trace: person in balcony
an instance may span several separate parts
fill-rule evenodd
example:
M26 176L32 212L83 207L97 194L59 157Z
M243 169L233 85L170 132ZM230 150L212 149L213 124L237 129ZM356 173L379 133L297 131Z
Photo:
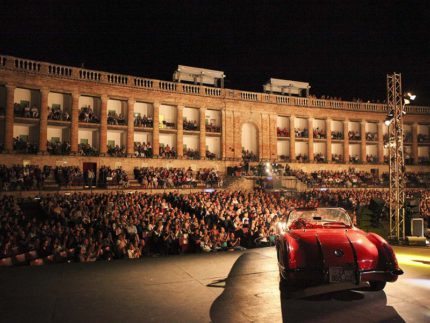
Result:
M39 116L39 111L36 105L33 105L31 108L31 117L34 118L38 118Z

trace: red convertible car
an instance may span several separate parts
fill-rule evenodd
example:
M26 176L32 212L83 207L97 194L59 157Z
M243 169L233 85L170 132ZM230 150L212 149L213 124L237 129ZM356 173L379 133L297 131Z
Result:
M312 286L325 285L332 285L338 283L350 283L345 285L352 287L368 283L370 290L382 290L388 282L394 282L403 272L399 267L392 247L381 237L374 233L367 233L354 226L347 212L340 208L318 208L314 209L295 209L290 212L285 222L279 222L278 227L276 246L281 281L280 285L281 291L295 290Z

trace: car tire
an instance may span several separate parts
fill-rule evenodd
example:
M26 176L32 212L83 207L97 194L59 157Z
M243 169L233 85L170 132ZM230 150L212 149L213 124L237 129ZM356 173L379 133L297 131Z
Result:
M386 282L384 281L370 281L369 284L369 289L367 290L374 291L380 291L384 289L386 285Z

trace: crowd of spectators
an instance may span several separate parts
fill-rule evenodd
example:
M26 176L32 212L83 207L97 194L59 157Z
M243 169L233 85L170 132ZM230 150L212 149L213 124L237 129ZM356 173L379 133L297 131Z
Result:
M343 156L340 154L332 154L332 161L336 163L342 163L343 161Z
M249 150L244 150L246 149L242 148L242 160L246 162L253 162L258 161L258 156L253 152Z
M358 141L361 140L361 135L359 131L350 131L349 130L348 135L349 140L354 140Z
M82 186L83 184L83 174L80 168L76 166L58 166L51 169L54 175L55 180L59 187Z
M27 154L36 154L38 151L38 145L34 143L32 143L20 137L17 137L13 139L13 150L18 153Z
M223 183L223 181L221 177L217 171L215 169L211 168L207 168L203 169L199 169L196 173L195 179L199 182L205 183L206 187L222 187Z
M289 137L290 135L289 130L290 129L284 128L277 127L277 136L280 137Z
M314 156L314 161L318 163L323 163L327 162L325 154L321 153L316 153Z
M110 125L126 125L126 121L125 117L122 113L118 114L117 115L116 111L109 111L107 118L107 123Z
M127 157L126 147L124 146L115 145L114 147L113 145L107 147L107 152L109 156L114 157Z
M217 132L217 133L221 132L221 126L218 126L216 125L212 122L208 123L210 124L206 124L206 132Z
M217 158L216 154L212 152L208 149L206 149L206 159L213 160L217 159Z
M183 128L184 130L193 131L198 131L199 129L198 124L196 120L187 120L184 118L183 124Z
M300 154L296 155L296 161L300 163L307 162L308 160L308 156L306 154L298 153Z
M108 187L109 186L117 186L124 187L124 188L128 187L128 176L126 172L121 168L111 169L111 167L107 166L102 166L99 170L98 186L104 188Z
M241 250L254 247L273 245L275 241L275 228L279 219L283 219L290 208L329 206L346 208L356 223L360 208L368 206L372 198L379 198L387 202L388 193L380 190L323 190L315 189L293 197L280 194L255 191L249 193L220 191L209 193L202 192L186 194L172 193L157 194L135 193L112 193L90 194L75 193L68 196L55 194L42 197L38 202L44 214L25 213L13 196L0 196L0 258L9 260L10 264L77 261L88 262L125 258L135 259L148 255L162 255L197 252L213 252L225 250ZM422 214L428 217L430 204L428 191L417 191L421 196L421 206Z
M143 117L139 114L135 115L134 124L137 127L141 127L152 128L153 126L153 120L151 116L148 116L148 118L145 114Z
M39 108L35 105L30 106L30 104L28 103L24 105L15 102L14 107L14 114L16 117L31 118L39 118Z
M174 147L170 147L167 143L167 145L160 145L159 150L159 157L162 158L173 159L177 158L177 153Z
M98 156L99 154L98 150L97 150L89 144L82 143L78 145L78 154L82 156Z
M143 167L141 168L134 168L134 176L144 188L157 189L161 188L163 189L168 188L191 187L197 187L197 181L194 173L191 168L186 169L182 168Z
M153 154L152 146L151 146L150 142L144 143L146 142L138 143L140 142L135 142L134 145L135 156L138 157L148 158L152 158Z
M35 165L16 165L8 167L4 165L0 165L0 191L13 191L28 190L43 189L45 179L45 175L39 167Z
M81 108L79 115L79 121L89 123L99 123L100 121L100 119L98 115L96 115L92 108L88 105Z
M71 151L71 146L69 142L65 141L62 142L53 140L47 142L47 152L52 155L69 155Z
M349 157L349 159L350 163L357 164L361 162L361 160L358 154L351 154Z
M335 140L341 140L345 139L343 137L343 132L335 130L332 130L331 134L331 138Z
M200 159L200 154L199 150L188 148L185 151L184 149L183 155L185 159L197 160Z
M321 129L318 127L314 129L313 130L313 137L316 139L326 139L327 135L325 129Z
M376 141L378 140L378 136L377 132L366 132L366 140L369 141Z
M70 114L66 111L62 111L60 107L48 107L48 114L47 116L48 120L65 121L70 121L71 119L71 118Z
M375 164L379 162L378 157L375 155L371 154L367 154L366 157L366 162L371 164Z
M301 181L305 183L309 187L343 187L347 188L358 187L378 187L387 186L389 182L386 182L385 178L381 178L375 173L360 171L350 167L348 170L335 171L323 170L306 173L301 170L292 169L287 165L284 171L284 175L297 177Z
M295 137L298 138L308 138L309 136L309 132L307 128L302 129L298 128L293 129L295 130Z

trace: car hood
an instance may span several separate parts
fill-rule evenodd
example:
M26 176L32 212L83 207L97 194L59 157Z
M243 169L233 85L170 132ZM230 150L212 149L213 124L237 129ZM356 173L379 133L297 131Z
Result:
M357 266L361 270L371 270L377 268L378 264L378 249L367 237L365 233L359 230L353 229L327 229L307 230L294 230L289 233L297 242L299 246L297 253L302 253L300 258L302 263L297 263L298 267L307 268L316 268L336 266Z

